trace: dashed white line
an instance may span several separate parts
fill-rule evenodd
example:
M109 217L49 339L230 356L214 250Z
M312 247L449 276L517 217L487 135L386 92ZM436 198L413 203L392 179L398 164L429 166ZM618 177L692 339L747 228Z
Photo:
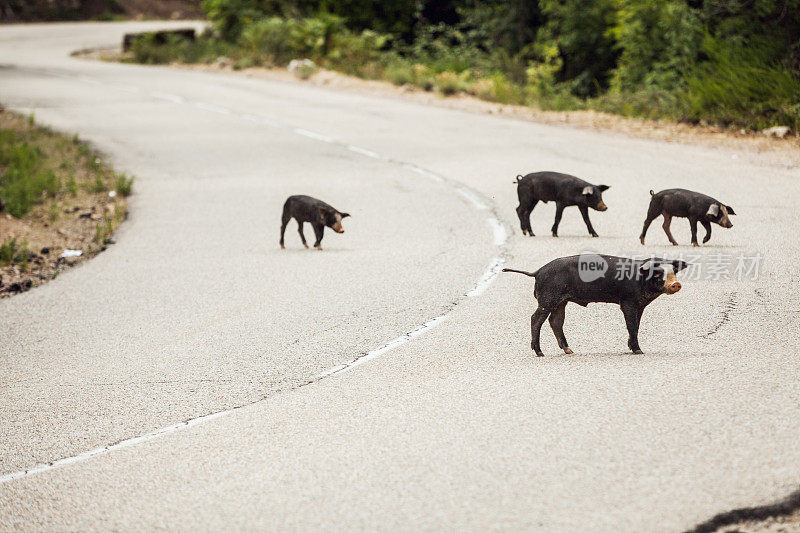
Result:
M96 85L101 85L101 83L99 80L86 76L78 76L77 79L82 82L89 84Z
M244 119L256 123L265 124L274 127L279 127L282 125L278 122L261 116L248 113L243 113L238 116Z
M165 100L173 103L180 104L184 103L186 101L182 97L168 93L158 92L159 91L154 91L149 94L154 97L158 99Z
M301 128L295 128L294 131L297 134L327 143L332 143L336 141L328 136L308 130Z
M407 169L413 172L417 173L421 175L429 178L437 182L441 183L445 181L443 177L410 163L403 163L402 166Z
M110 88L125 92L136 93L140 92L139 88L135 86L119 84L109 84Z
M353 152L372 158L380 160L388 160L385 157L375 152L353 145L347 145L347 149Z
M201 102L197 102L193 105L198 108L207 111L222 114L231 114L230 110L224 107L215 105L213 104L209 104Z

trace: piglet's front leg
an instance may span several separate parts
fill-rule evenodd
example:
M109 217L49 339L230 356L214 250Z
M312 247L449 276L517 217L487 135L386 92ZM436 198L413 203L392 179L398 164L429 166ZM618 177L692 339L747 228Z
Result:
M320 224L313 224L313 228L316 238L316 242L315 240L314 247L320 251L322 251L321 243L324 233L324 226Z
M588 207L584 206L579 206L579 209L590 235L593 237L598 237L598 235L594 229L589 218Z
M638 333L641 315L642 312L634 302L625 302L620 306L624 315L629 336L628 345L631 350L634 354L643 354L638 342Z

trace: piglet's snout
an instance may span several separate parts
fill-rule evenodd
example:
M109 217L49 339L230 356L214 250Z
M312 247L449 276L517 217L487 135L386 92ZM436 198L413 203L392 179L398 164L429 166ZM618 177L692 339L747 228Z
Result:
M601 200L598 204L596 209L601 212L607 210L607 205L602 201Z
M666 294L673 294L678 292L681 288L681 284L676 278L674 274L670 273L667 277L664 284L664 289L663 289Z
M340 233L344 233L344 230L342 225L340 225L342 224L338 222L332 226L332 228L335 232Z

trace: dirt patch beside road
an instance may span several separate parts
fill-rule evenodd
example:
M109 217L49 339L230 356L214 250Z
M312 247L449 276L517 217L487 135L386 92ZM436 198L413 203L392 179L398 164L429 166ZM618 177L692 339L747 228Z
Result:
M77 138L63 135L35 125L34 119L0 109L0 298L25 291L57 276L60 271L97 254L113 242L112 233L126 216L125 196L130 193L132 179L114 172L84 143Z

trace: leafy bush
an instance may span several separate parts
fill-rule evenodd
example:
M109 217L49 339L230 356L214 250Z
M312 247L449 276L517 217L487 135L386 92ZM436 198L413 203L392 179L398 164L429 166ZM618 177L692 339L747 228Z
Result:
M285 65L296 56L297 50L292 36L293 30L293 21L288 21L275 16L267 19L256 21L246 26L241 32L241 36L239 40L243 53L247 55L255 65Z
M410 84L415 82L415 75L412 67L404 62L394 62L389 64L384 71L385 78L396 85L401 85Z
M537 38L536 45L556 46L561 63L555 77L555 82L568 83L573 94L583 97L593 96L607 88L609 79L617 61L618 51L612 32L617 15L616 5L620 0L599 0L592 2L581 0L540 0L540 5L547 22L543 25Z
M124 197L128 197L132 193L132 189L134 178L132 177L128 177L124 174L120 174L117 178L115 184L115 190Z
M238 38L244 27L254 21L264 17L265 13L260 4L259 0L202 0L202 7L208 19L220 33L223 39L233 41Z
M458 75L452 72L445 71L438 74L434 77L434 83L441 93L445 95L450 95L459 91L461 85L461 81Z
M328 55L328 64L348 74L369 78L377 78L384 71L380 65L383 58L382 50L387 46L390 39L389 35L382 34L369 30L365 30L358 34L346 30L335 36L333 48Z
M800 130L800 81L785 67L770 62L765 58L768 53L763 47L752 46L737 48L708 37L702 43L709 60L691 70L688 79L688 89L685 99L688 117L698 120L704 119L727 125L761 128L777 125L787 125L795 131Z
M3 266L13 262L16 263L21 263L23 267L27 266L30 255L27 242L24 238L21 242L18 242L16 237L12 238L6 238L0 246L0 266Z
M619 12L619 17L613 32L621 52L618 65L614 72L611 84L614 90L630 93L645 88L654 88L668 90L683 88L685 74L697 60L702 34L701 20L683 1L671 0L653 3L649 0L625 0Z

